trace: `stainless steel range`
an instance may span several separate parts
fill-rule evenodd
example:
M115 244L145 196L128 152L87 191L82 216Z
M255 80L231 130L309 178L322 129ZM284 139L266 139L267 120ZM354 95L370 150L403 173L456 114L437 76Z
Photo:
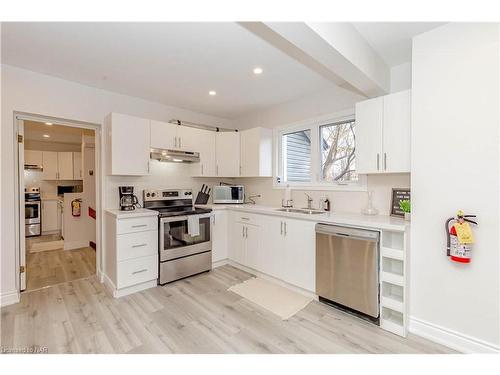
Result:
M26 187L25 190L25 237L40 236L41 234L41 204L40 187Z
M193 195L191 190L173 189L164 190L143 190L144 208L155 210L159 212L159 284L161 285L199 273L211 270L212 258L211 252L212 248L210 223L211 209L195 207L193 203Z

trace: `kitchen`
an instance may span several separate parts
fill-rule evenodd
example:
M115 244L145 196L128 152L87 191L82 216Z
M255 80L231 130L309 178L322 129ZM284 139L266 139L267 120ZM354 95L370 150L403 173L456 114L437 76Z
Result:
M3 24L2 86L33 94L25 97L7 96L3 109L23 122L27 113L39 113L40 121L83 121L95 127L96 274L50 289L70 306L80 302L97 323L89 329L75 310L67 309L73 341L54 336L48 341L51 352L147 353L415 353L498 352L496 290L493 283L498 277L498 255L492 252L497 242L486 233L498 222L498 215L471 191L490 197L497 197L495 174L488 177L488 184L473 184L475 174L449 162L455 146L439 123L451 113L446 101L454 92L443 87L456 79L487 92L477 100L468 92L468 106L452 106L462 117L454 116L454 127L465 126L472 113L483 113L478 135L465 133L484 149L463 147L467 168L480 158L497 152L498 145L484 136L498 125L498 114L490 109L498 98L497 82L488 78L499 71L498 62L485 64L499 50L498 25L444 23L323 25L307 36L325 40L328 26L365 41L360 46L387 75L384 87L369 70L341 70L357 64L354 58L319 69L293 59L295 44L286 52L271 38L263 40L262 28L299 43L278 24L244 23L129 25ZM184 64L181 68L164 55L162 68L151 73L147 95L142 91L139 76L130 75L120 91L103 67L98 89L71 80L56 61L43 62L15 53L19 47L36 44L60 53L65 42L77 45L80 37L95 43L133 35L149 40L160 32L164 41ZM93 63L96 70L118 51L123 70L133 72L128 56L140 59L152 52L145 45L107 51L66 52L65 58L78 60L89 54L79 67ZM471 255L453 252L447 256L445 224L449 216L461 224L468 221L477 240ZM371 33L379 28L411 33L398 59L392 59ZM37 292L22 292L12 283L9 307L2 302L2 318L8 325L20 317L23 301L37 300ZM444 44L461 56L478 55L472 60L459 64L453 56L440 57L448 64L456 64L461 78L449 75L433 52ZM301 45L302 52L325 64L342 42L330 40L322 56L312 45ZM43 334L31 335L10 328L5 335L8 344L23 336L27 345L42 345ZM160 90L154 76L180 77L175 95ZM226 62L193 48L189 41L203 39L208 47L232 58ZM343 72L344 86L327 81L323 68ZM448 286L465 277L470 284L458 295L451 293ZM215 84L212 75L200 73L202 64L227 78ZM449 312L460 308L471 318L465 322ZM193 72L197 87L179 84ZM42 84L53 90L38 104ZM38 311L44 319L50 310L50 300ZM289 27L304 31L303 23L289 23ZM473 84L467 79L482 71ZM38 332L48 332L48 328L36 325ZM73 98L59 108L63 98ZM428 116L429 105L436 117Z

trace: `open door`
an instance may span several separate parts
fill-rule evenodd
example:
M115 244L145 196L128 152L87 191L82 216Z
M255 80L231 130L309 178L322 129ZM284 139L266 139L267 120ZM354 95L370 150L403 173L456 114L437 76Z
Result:
M18 132L17 136L18 152L18 194L19 200L19 231L18 229L19 237L19 252L20 280L20 290L22 291L26 289L26 252L25 229L25 216L24 173L24 121L17 118L17 124Z

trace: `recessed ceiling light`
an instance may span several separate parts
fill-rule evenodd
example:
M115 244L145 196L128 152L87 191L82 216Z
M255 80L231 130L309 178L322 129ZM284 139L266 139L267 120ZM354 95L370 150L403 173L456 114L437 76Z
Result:
M215 96L217 94L216 91L212 90L207 93L211 96Z
M45 125L49 125L50 126L54 124L51 122L45 122Z
M43 134L43 137L46 138L50 138L50 135L46 134Z
M262 74L263 70L262 68L258 67L257 67L253 69L253 73L256 75L258 75Z

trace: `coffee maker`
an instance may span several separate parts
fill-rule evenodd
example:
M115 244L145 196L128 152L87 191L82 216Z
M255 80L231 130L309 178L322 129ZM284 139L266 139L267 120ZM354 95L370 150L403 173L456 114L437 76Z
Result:
M134 190L133 186L119 186L120 208L120 210L126 211L135 210L137 204L138 205L138 201L137 197L133 194L133 190Z

